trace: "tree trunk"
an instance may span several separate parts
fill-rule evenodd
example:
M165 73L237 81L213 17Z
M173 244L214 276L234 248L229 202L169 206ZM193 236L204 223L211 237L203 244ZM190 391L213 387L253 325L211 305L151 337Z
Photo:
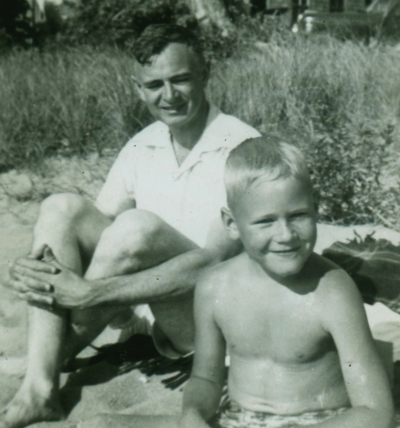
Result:
M191 10L200 22L212 22L223 28L231 27L232 26L230 17L227 10L226 3L232 3L232 0L225 1L223 0L185 0Z

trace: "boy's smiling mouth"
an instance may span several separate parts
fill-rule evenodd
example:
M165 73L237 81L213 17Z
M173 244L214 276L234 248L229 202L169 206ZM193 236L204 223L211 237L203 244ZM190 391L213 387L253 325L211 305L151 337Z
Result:
M275 253L276 254L281 254L283 255L288 254L292 254L299 251L302 248L299 246L297 247L290 248L279 250L272 250L271 252Z

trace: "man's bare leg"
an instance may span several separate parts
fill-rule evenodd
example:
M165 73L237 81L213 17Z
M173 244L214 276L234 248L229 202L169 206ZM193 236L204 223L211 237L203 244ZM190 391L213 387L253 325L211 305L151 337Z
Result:
M25 377L21 387L7 408L4 415L0 420L0 426L17 428L25 426L36 421L60 419L63 415L59 400L59 375L63 352L63 346L67 325L68 311L58 308L51 311L30 305L29 314L28 365ZM32 254L37 253L44 243L50 246L59 260L68 267L78 273L82 273L82 253L93 251L104 228L111 224L109 220L87 202L75 195L57 195L50 198L43 203L37 224L35 228Z
M121 271L115 275L132 273L152 267L183 253L199 248L196 244L154 214L146 211L136 210L129 210L119 216L113 224L105 230L95 251L92 261L85 275L86 279L93 280L111 276L110 272L115 271L115 266ZM193 298L193 292L191 291L175 299L160 303L153 303L149 305L156 320L157 326L172 344L175 350L183 354L193 351L194 341ZM118 248L118 255L114 248ZM88 321L83 320L83 325ZM137 236L137 240L131 238Z
M74 211L80 215L73 215L68 223L65 218L61 222L56 209L48 210L52 215L42 215L37 224L34 250L47 243L52 249L60 262L78 273L82 273L82 259L89 259L91 251L96 248L93 258L86 275L88 280L132 272L152 266L186 251L196 248L195 244L153 215L135 209L123 214L113 224L89 204L71 194L67 211L71 212L71 204L85 204ZM61 361L66 357L74 355L96 337L120 309L112 309L108 311L93 309L85 311L73 311L69 315L67 311L58 309L52 312L37 308L32 308L30 317L32 326L28 349L28 370L21 388L9 406L2 423L9 427L21 427L38 420L45 420L61 418L61 410L58 393L58 383ZM176 348L190 351L193 341L192 300L190 296L168 305L162 303L160 311L174 328L170 336L177 335ZM127 237L138 237L133 241L125 242L125 252L120 240ZM68 314L73 323L66 333ZM138 228L127 233L127 228L134 225ZM68 343L68 347L61 348L61 343ZM187 326L187 331L182 331L182 325ZM61 225L65 228L61 231L56 228Z

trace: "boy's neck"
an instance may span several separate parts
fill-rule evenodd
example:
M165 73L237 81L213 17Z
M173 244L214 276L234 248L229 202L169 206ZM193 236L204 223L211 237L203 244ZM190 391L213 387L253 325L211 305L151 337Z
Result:
M313 271L312 266L315 253L312 253L304 264L301 270L295 274L286 276L277 275L266 270L261 264L254 260L249 257L249 260L254 264L256 269L260 269L264 275L266 275L272 280L272 284L276 284L278 287L283 286L297 293L303 294L315 289L315 285L312 279L314 275L312 275Z

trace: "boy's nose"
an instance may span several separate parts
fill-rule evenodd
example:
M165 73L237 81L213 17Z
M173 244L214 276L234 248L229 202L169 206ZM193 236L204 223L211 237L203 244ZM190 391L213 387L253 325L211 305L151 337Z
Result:
M277 223L277 228L276 239L280 242L287 242L291 240L294 236L295 232L290 224L286 221L281 221Z

